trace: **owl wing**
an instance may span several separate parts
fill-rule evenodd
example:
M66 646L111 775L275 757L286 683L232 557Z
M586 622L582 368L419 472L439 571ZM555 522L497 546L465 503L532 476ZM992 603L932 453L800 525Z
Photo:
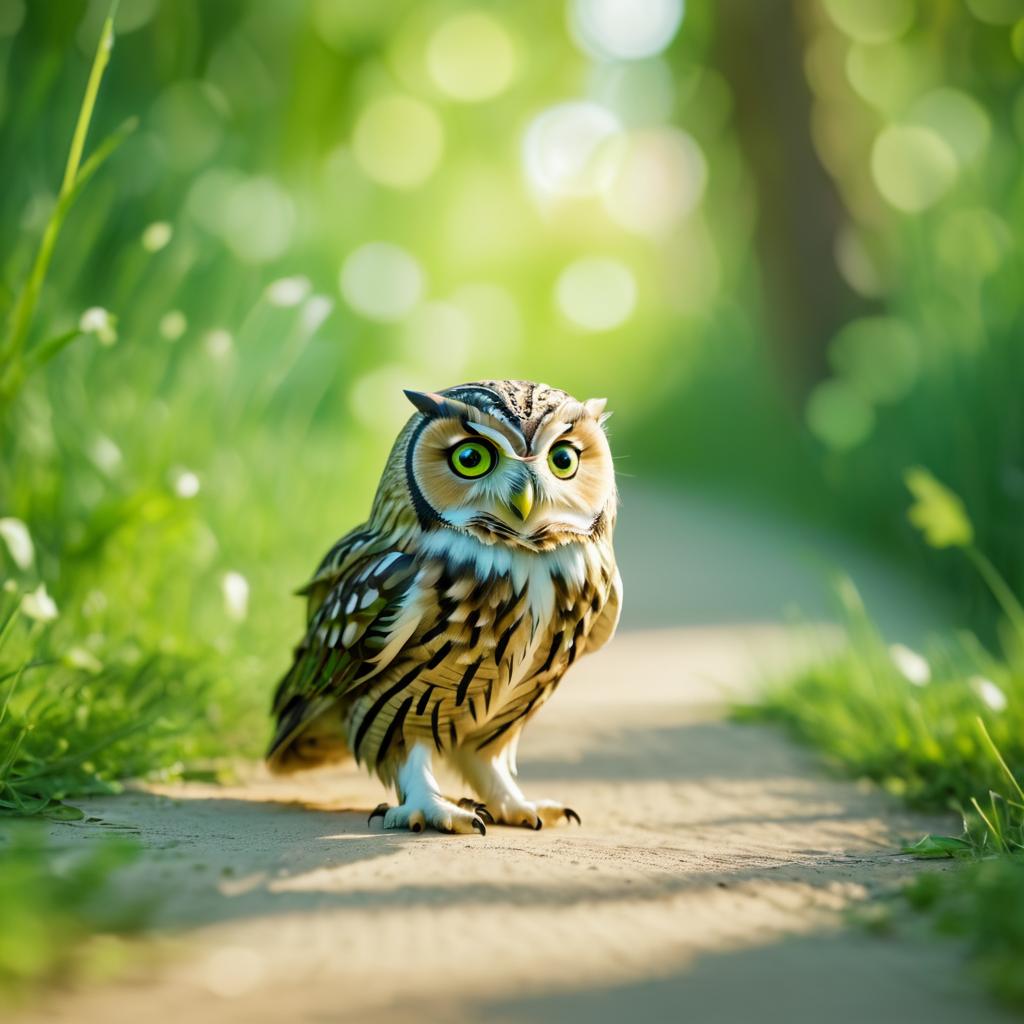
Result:
M354 686L384 671L415 631L422 615L421 603L408 600L417 572L414 555L392 548L370 549L352 544L330 565L328 557L303 592L309 596L307 633L295 651L294 663L279 684L272 703L278 726L266 756L271 769L286 770L291 745L310 724ZM336 734L333 746L341 745Z
M616 630L621 613L622 601L622 581L618 569L614 568L607 600L599 616L592 626L587 636L587 653L595 652L607 643L613 636Z

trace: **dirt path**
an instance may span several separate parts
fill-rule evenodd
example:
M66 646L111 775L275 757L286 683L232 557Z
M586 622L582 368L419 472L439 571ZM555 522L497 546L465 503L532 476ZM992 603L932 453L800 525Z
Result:
M626 631L603 654L583 661L525 737L520 778L528 793L562 798L581 813L584 825L533 832L493 827L485 837L385 834L365 821L382 790L355 770L282 781L259 777L234 788L188 786L87 802L86 811L108 823L53 829L60 842L91 842L115 822L136 830L148 853L129 873L129 886L172 893L160 912L161 950L119 982L74 993L54 993L23 1019L27 1022L177 1022L406 1020L455 1021L663 1021L733 1022L1001 1021L971 984L952 945L876 938L843 924L842 909L921 868L893 851L900 837L951 824L911 817L876 792L825 777L811 755L790 746L776 731L725 722L722 703L806 648L778 625L731 625ZM647 557L640 539L626 562Z

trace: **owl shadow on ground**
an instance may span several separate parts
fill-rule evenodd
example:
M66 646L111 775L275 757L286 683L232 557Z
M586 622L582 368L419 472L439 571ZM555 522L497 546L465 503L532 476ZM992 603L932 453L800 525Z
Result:
M787 828L809 821L842 823L870 812L850 786L837 798L831 782L820 780L809 793L805 756L781 743L775 734L719 722L699 722L667 727L623 727L591 737L573 761L560 759L524 754L521 776L524 786L554 792L579 805L587 827L533 832L493 826L486 837L382 831L380 820L367 824L370 807L330 806L291 799L240 799L212 794L169 797L139 791L110 804L110 819L77 827L97 830L130 827L147 848L147 856L126 870L121 883L129 890L164 893L154 924L159 929L286 914L454 907L486 909L508 901L521 906L666 899L671 894L778 876L774 863L737 856L712 866L683 854L696 829L728 825L716 814L704 823L685 811L684 795L662 811L659 826L670 834L678 831L679 856L672 864L652 867L650 878L608 878L570 867L605 843L607 829L586 812L586 800L598 804L607 821L615 806L631 807L631 788L664 781L710 790L712 808L720 790L724 804L764 822L764 812L729 798L737 788L777 795L774 823ZM481 871L481 865L498 867L526 849L569 866L570 881L555 888L527 870L520 874ZM99 799L89 811L102 819L107 809ZM339 773L339 796L353 786ZM634 838L639 853L646 848L643 836ZM437 861L438 844L445 845L445 858ZM832 869L828 856L821 861L827 875Z

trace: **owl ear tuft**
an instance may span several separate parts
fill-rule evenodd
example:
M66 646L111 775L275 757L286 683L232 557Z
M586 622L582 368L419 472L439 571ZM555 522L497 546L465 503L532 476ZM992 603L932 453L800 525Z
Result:
M583 404L586 411L590 416L598 421L599 425L603 425L611 416L612 412L604 412L607 402L607 398L594 398L586 400Z
M404 394L416 409L429 418L437 417L446 414L446 401L444 397L436 393L422 392L411 390L404 390Z

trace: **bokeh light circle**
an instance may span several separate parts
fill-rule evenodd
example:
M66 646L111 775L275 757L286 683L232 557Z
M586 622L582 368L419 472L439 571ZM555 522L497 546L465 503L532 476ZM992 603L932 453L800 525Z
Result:
M860 317L844 325L830 344L829 359L838 374L865 400L873 403L894 402L904 397L913 387L918 375L920 359L916 337L910 326L901 319L890 316Z
M593 57L605 60L633 60L653 56L663 51L673 39L683 20L684 10L683 0L572 0L569 10L569 23L572 36L581 49Z
M842 32L858 42L870 44L884 43L900 37L907 31L914 19L914 9L913 0L825 0L824 6L831 19Z
M223 131L223 99L213 87L206 83L183 79L168 86L155 101L149 113L148 124L150 130L164 143L166 160L172 169L182 172L191 171L211 157L219 147Z
M949 145L961 163L968 164L978 158L988 144L991 132L991 126L989 116L983 107L968 94L953 88L939 88L928 93L916 100L908 112L908 120L933 130Z
M523 156L527 177L532 187L541 195L550 197L595 195L609 184L615 172L619 149L615 144L621 137L621 124L614 114L598 104L586 101L574 101L555 106L538 115L529 126L524 142Z
M875 419L872 407L850 384L840 380L827 380L816 386L807 403L806 418L812 434L829 447L840 451L852 449L867 439L874 426Z
M666 128L637 133L630 138L614 178L604 195L604 204L611 219L624 228L638 234L654 237L665 236L697 206L703 196L707 179L707 163L699 146L688 134L677 129Z
M874 181L881 195L896 209L909 213L921 212L936 203L953 185L957 176L957 161L953 150L944 139L931 129L918 125L891 125L883 130L876 139L871 151L871 170Z
M283 254L291 242L295 221L295 210L290 195L270 178L254 177L242 181L229 192L220 227L223 240L241 262L257 264L272 261Z
M353 152L358 163L367 176L380 184L399 189L412 189L424 183L436 169L443 152L443 129L440 119L430 106L412 97L396 94L373 100L362 112L357 120L353 136Z
M474 340L473 321L461 308L449 302L434 301L422 304L410 315L404 326L402 344L409 362L436 372L439 379L453 379L462 373L470 357Z
M402 319L419 303L425 288L424 275L420 264L407 250L388 242L370 242L353 251L344 262L340 276L340 287L342 295L353 309L367 318L383 322L394 322Z
M587 90L588 97L609 110L627 127L641 128L664 124L671 116L676 98L676 85L672 70L664 59L655 58L636 62L597 63L592 67Z
M427 48L427 66L432 79L441 91L451 98L464 102L478 102L491 99L506 90L515 75L517 61L516 50L510 35L500 21L483 11L466 11L447 20L432 35Z
M583 330L594 332L608 331L618 327L630 318L636 306L637 288L635 279L629 268L619 260L597 258L584 258L570 264L559 276L555 290L556 304L566 319Z

